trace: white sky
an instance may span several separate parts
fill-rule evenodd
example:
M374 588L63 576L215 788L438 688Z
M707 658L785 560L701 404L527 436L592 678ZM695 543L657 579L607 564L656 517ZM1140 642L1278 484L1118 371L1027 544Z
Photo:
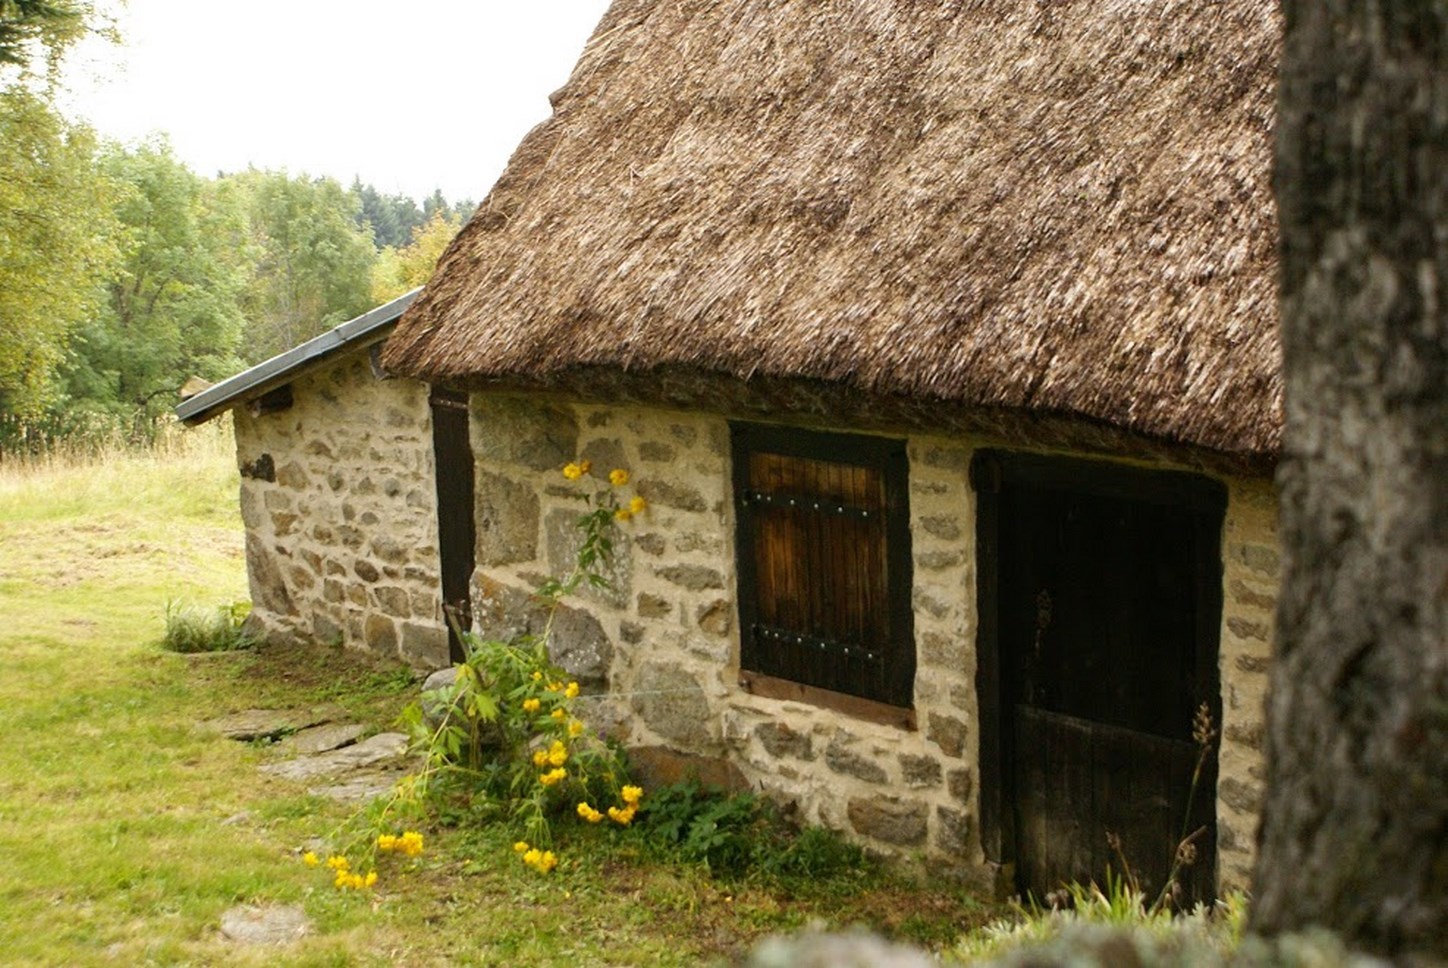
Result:
M399 192L420 199L440 187L449 200L482 200L525 132L549 115L548 94L563 85L608 0L297 0L276 4L239 3L234 0L124 0L110 0L123 41L121 47L90 41L66 57L67 113L88 120L102 135L129 142L159 131L168 135L178 157L203 176L255 166L332 177L349 186L355 174L387 194Z

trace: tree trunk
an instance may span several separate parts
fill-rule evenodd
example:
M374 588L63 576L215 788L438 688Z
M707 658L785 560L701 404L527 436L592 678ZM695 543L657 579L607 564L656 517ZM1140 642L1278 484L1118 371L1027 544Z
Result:
M1448 20L1448 0L1285 0L1287 34L1279 99L1277 192L1281 219L1282 325L1286 381L1286 445L1280 472L1285 573L1268 716L1268 777L1252 921L1266 934L1320 923L1336 930L1354 947L1392 956L1448 957L1448 494Z

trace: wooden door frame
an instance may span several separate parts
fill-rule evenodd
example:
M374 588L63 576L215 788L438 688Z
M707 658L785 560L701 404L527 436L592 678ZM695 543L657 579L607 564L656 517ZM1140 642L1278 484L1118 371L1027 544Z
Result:
M465 648L454 626L453 615L449 611L449 591L459 592L451 599L462 604L462 613L455 618L466 629L471 623L470 581L475 564L475 470L470 442L470 421L467 392L434 385L429 395L434 456L434 486L436 491L439 582L438 592L442 606L443 620L447 627L450 661L455 663L465 659ZM464 492L466 509L461 522L447 519L450 498L444 480L443 467L452 459L460 460L462 472L460 488ZM457 453L443 451L452 445L439 429L445 415L462 414L462 444ZM463 576L461 588L448 588L457 581L451 575L455 566ZM461 525L461 533L454 534L444 529ZM454 554L462 554L461 560L453 561Z
M1220 625L1223 601L1221 531L1227 504L1227 490L1221 482L1189 472L1161 470L1097 460L982 448L973 458L969 476L976 496L977 668L976 680L979 715L980 830L986 860L1014 868L1016 857L1013 763L1005 718L1012 700L1003 693L1011 684L1003 672L1000 636L999 585L1001 494L1006 485L1045 487L1178 507L1196 514L1197 676L1209 686L1205 700L1219 729L1221 724ZM1206 791L1215 802L1216 791Z

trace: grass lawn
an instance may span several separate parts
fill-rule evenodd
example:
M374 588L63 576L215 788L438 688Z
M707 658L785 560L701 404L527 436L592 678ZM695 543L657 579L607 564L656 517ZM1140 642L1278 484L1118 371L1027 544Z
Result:
M428 831L428 850L413 862L388 869L374 892L338 892L322 871L304 867L297 852L347 818L351 809L307 795L298 786L257 772L274 751L222 739L197 723L236 709L338 703L382 730L418 690L408 672L340 652L275 650L186 657L159 649L168 601L210 606L245 597L245 573L229 437L194 435L168 455L0 467L0 894L0 961L18 964L450 964L689 965L736 958L764 935L822 920L831 925L863 924L940 948L994 913L960 890L918 887L873 871L808 882L713 881L700 869L649 858L636 842L591 830L567 834L558 849L565 862L543 877L517 863L508 832L491 826ZM241 948L220 936L219 916L234 904L300 903L314 922L314 934L285 949Z

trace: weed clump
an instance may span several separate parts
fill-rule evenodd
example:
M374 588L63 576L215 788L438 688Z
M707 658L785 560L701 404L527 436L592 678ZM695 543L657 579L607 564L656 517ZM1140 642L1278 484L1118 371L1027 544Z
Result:
M230 651L252 648L260 643L260 636L245 625L251 609L248 602L232 602L210 610L170 602L166 607L164 635L161 646L170 651L189 654Z

